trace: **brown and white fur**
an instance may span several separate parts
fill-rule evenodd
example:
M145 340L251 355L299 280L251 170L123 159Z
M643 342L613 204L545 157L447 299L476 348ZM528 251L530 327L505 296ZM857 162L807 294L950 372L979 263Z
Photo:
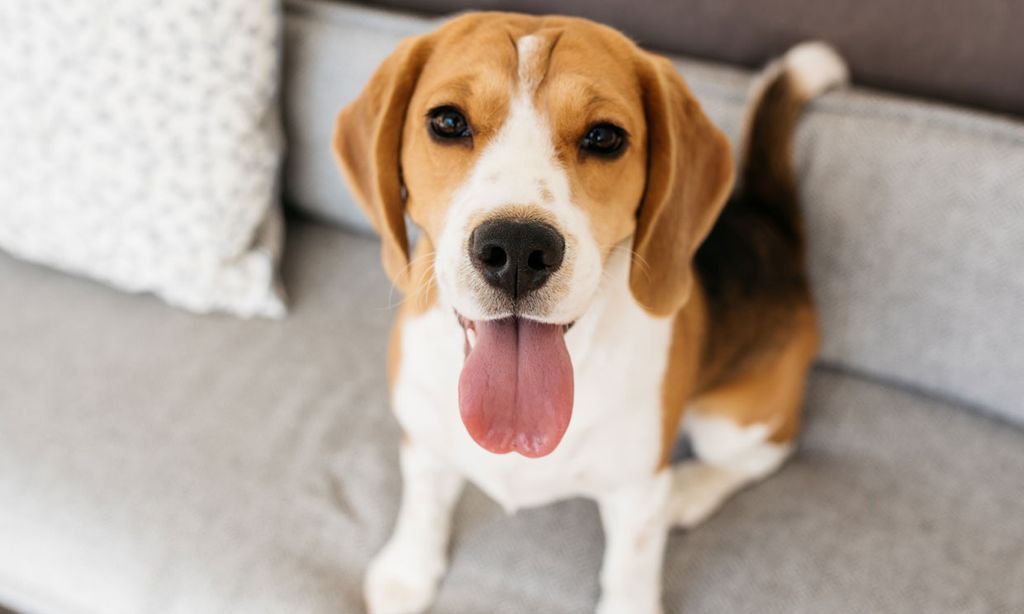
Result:
M708 119L670 62L642 50L614 30L577 18L480 13L461 16L428 34L407 39L381 66L363 93L339 114L335 149L349 185L381 235L384 269L405 296L391 337L390 368L392 406L404 433L400 454L404 488L395 533L370 565L365 581L365 599L372 614L406 614L428 609L446 565L451 511L467 478L510 511L580 495L597 500L606 534L599 614L653 614L661 611L661 561L670 526L692 527L708 517L730 494L778 469L794 448L807 371L818 346L815 316L804 268L804 244L792 166L792 133L804 102L847 77L843 63L827 46L800 45L766 70L753 93L739 165L738 187L733 194L733 161L727 139ZM459 376L475 339L464 323L510 316L568 327L563 337L573 368L572 418L557 447L545 455L495 454L478 445L460 418ZM480 279L467 254L468 237L483 222L497 218L540 219L564 236L564 263L530 299L511 306ZM582 151L581 138L598 122L613 123L629 136L623 151L611 158ZM462 110L472 135L446 143L430 136L427 124L432 109L448 105ZM691 437L696 459L672 466L668 457L681 428ZM422 231L411 255L405 225L407 215Z

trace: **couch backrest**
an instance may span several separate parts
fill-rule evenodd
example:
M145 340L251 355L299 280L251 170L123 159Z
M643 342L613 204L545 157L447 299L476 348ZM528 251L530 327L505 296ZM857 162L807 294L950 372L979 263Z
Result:
M797 163L811 244L811 270L824 331L823 362L964 401L987 411L1024 423L1024 253L1024 124L941 106L854 89L828 94L811 106L799 129ZM341 4L304 1L290 3L287 30L285 105L290 147L284 184L289 201L313 215L364 231L370 229L343 186L331 154L330 138L337 109L357 94L374 69L403 36L429 29L434 21ZM682 60L677 64L712 117L733 136L738 131L749 73Z
M648 48L755 69L799 42L811 39L828 40L842 52L860 84L1024 116L1024 2L1009 0L604 0L456 0L362 0L370 4L439 15L465 10L470 3L474 9L516 11L540 14L554 13L583 16L618 28Z

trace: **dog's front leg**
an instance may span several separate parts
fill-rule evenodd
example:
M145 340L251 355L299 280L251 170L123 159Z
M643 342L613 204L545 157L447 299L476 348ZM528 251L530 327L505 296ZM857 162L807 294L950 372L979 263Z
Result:
M446 569L451 513L464 484L462 477L429 451L406 439L401 446L400 460L403 483L402 499L398 518L392 537L370 565L364 582L364 594L370 614L412 614L426 610L434 600L438 583Z
M606 547L601 575L602 594L597 609L597 614L658 614L662 612L661 593L663 556L668 529L667 503L669 498L671 479L668 470L662 471L599 498L598 502L605 533Z

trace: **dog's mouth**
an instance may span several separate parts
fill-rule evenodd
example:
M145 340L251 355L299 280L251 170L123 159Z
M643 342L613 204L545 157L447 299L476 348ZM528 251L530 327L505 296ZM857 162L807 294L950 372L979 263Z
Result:
M483 448L493 453L502 454L514 451L531 458L546 456L557 448L570 422L573 404L573 369L564 339L565 332L573 325L549 324L515 316L492 320L469 320L456 314L464 332L466 357L459 383L459 397L461 417L471 437Z

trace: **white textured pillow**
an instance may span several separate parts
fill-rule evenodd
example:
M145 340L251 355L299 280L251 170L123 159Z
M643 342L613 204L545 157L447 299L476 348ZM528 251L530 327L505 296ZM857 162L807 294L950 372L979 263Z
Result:
M225 310L242 315L280 316L285 312L274 273L282 239L276 177L283 148L277 102L281 12L276 0L34 0L0 3L0 247L22 257L98 278L125 290L154 292L170 302L196 311Z

